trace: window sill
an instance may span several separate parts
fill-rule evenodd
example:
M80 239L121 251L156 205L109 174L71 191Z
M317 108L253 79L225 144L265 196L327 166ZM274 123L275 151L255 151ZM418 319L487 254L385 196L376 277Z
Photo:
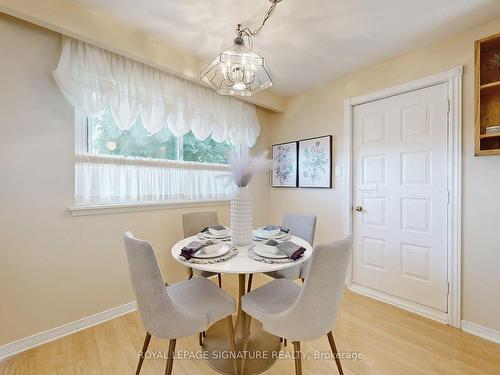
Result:
M157 202L137 203L115 204L76 205L69 208L68 209L72 216L81 216L132 212L139 211L162 210L181 208L198 207L209 207L214 206L229 205L230 199L216 199L212 200L179 201L169 202Z

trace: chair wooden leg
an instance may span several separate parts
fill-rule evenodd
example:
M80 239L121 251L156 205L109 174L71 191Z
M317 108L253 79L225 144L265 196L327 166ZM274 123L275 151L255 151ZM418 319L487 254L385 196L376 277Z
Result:
M232 351L233 358L232 356L233 367L233 371L234 375L238 375L238 371L236 355L236 345L234 335L232 316L228 315L227 319L226 317L228 329L228 337L230 346L230 350Z
M242 347L243 357L241 364L240 375L244 375L244 371L246 360L247 355L250 332L251 316L247 314L245 314L245 319L244 336L243 349Z
M203 344L203 332L199 332L199 345L202 346Z
M287 346L287 340L285 337L284 342L284 346Z
M136 373L134 374L139 375L144 360L144 356L146 352L150 342L151 336L149 332L147 332L145 338L141 354L139 358L138 367L137 365Z
M339 372L340 375L343 375L343 372L341 364L337 354L338 353L337 350L332 332L330 331L327 335L330 346L336 362L337 368Z
M302 368L301 357L300 342L298 341L293 341L294 348L295 368L296 375L302 375Z
M251 291L253 278L253 274L249 274L248 285L247 289L247 293L249 293Z
M219 288L222 288L222 283L221 274L219 274L221 273L217 274L218 278L218 284Z
M168 352L168 356L167 363L165 371L165 375L170 375L172 374L174 355L176 343L176 339L170 339Z

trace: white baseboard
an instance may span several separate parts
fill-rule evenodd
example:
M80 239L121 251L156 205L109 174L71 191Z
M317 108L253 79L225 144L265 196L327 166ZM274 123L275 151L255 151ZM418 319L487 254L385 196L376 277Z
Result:
M448 318L447 313L436 310L404 299L389 295L379 291L353 283L348 288L355 292L366 296L392 305L397 307L417 314L444 324L448 324Z
M463 320L461 322L462 330L473 335L475 335L490 341L500 344L500 332L486 327L481 326L477 324Z
M137 306L135 301L89 316L84 318L46 331L0 346L0 361L6 358L32 348L71 334L107 321L136 310Z

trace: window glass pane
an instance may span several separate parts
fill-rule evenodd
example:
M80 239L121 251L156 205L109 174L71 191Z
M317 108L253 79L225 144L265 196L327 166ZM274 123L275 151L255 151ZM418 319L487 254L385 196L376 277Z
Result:
M183 137L183 161L191 161L207 163L218 163L227 164L226 152L238 150L237 147L228 142L220 143L214 141L210 137L203 141L196 139L192 132L190 132Z
M191 132L181 137L176 137L166 128L152 135L142 126L140 117L131 129L124 131L116 126L110 111L106 110L100 118L88 120L87 138L88 152L92 154L140 157L147 158L191 161L205 163L218 163L227 164L226 153L230 151L238 151L237 147L228 142L218 143L209 138L203 141L197 140Z
M131 129L124 131L119 128L115 125L110 111L108 109L99 119L89 119L88 124L88 147L89 153L96 154L127 156L173 160L177 159L178 153L178 139L166 128L152 135L142 126L140 117Z

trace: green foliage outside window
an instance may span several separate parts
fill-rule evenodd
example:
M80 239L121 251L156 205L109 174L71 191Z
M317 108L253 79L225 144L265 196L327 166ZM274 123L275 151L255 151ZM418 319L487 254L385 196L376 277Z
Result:
M129 130L123 131L115 125L109 109L99 119L88 119L88 149L91 154L126 156L159 159L192 161L206 163L227 163L225 152L236 150L236 147L228 142L219 143L214 141L210 137L203 141L197 140L191 132L181 137L175 137L166 127L154 134L150 134L143 126L140 117Z
M227 142L221 143L216 142L209 137L205 141L200 141L190 132L183 137L183 160L188 161L193 161L207 163L220 163L227 164L226 153L228 151L232 151L236 150L236 147Z

